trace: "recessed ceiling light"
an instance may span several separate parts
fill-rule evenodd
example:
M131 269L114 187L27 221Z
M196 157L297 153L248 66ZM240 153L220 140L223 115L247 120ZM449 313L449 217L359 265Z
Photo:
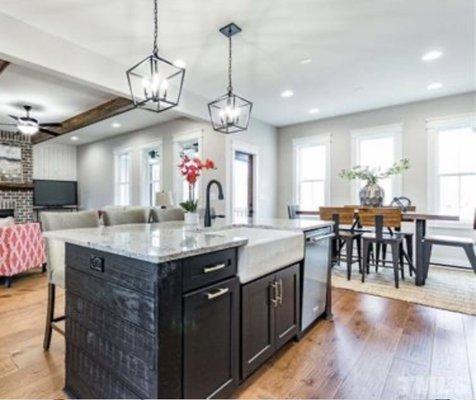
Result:
M309 110L309 113L312 114L316 114L320 112L319 108L313 108Z
M71 141L78 141L79 139L79 137L77 136L73 136L69 139L71 139Z
M118 122L114 122L110 125L114 128L118 128L121 127L121 124Z
M291 90L285 90L281 93L281 97L286 98L292 97L294 94L295 93Z
M181 59L178 59L174 61L174 65L177 67L181 68L185 68L186 66L186 65L185 61Z
M312 62L312 59L311 58L307 58L302 60L301 59L301 64L308 64Z
M443 53L441 51L437 50L433 50L424 54L421 59L424 61L432 61L437 59L441 57Z
M443 84L439 82L434 82L430 84L427 87L428 90L435 90L439 89L443 87Z

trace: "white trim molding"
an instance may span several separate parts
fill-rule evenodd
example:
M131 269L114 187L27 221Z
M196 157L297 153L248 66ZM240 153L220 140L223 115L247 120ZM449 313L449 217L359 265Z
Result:
M325 187L324 200L326 205L329 205L331 200L331 145L332 137L331 133L322 133L316 135L297 138L293 139L292 144L293 148L292 155L292 165L293 171L292 192L293 204L299 204L298 184L299 176L298 156L298 152L301 147L305 147L323 145L325 146L326 161L325 162L326 166L325 181Z
M163 143L162 139L150 142L140 145L140 165L139 169L140 173L140 197L141 205L146 206L151 206L149 203L149 174L148 169L146 165L147 157L147 153L151 150L158 149L160 154L160 158L159 162L160 168L160 174L159 181L160 179L161 190L163 190L163 184L164 186L163 177Z
M438 155L438 134L442 131L455 129L472 127L473 131L476 129L476 114L469 113L435 118L430 118L426 120L427 143L427 166L427 209L432 212L439 212L439 193L438 174L437 174L439 162ZM472 221L449 222L447 221L432 221L430 225L436 227L455 229L467 229L472 227Z
M260 147L234 138L229 137L225 144L226 149L226 169L227 181L226 190L227 194L226 199L226 215L233 216L234 204L233 205L234 185L234 160L236 151L244 152L253 156L253 217L260 217L260 203L259 205L260 185L259 175L260 167Z
M388 137L392 137L394 141L394 161L397 162L403 158L403 146L402 141L403 127L403 123L395 123L393 124L383 125L360 129L350 130L351 138L350 144L351 146L351 163L350 168L360 164L360 142L364 139L375 139ZM394 195L402 195L403 183L402 175L391 177L392 183L392 190ZM360 200L358 195L360 186L358 180L353 180L351 183L351 196L352 202L358 204Z

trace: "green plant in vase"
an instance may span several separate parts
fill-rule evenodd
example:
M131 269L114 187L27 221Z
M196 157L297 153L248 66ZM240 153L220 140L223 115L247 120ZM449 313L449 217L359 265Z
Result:
M389 168L382 171L381 167L355 166L350 169L345 169L340 172L339 177L350 180L364 180L366 183L359 193L360 202L362 206L378 207L382 206L385 193L382 187L378 185L379 180L387 178L391 176L398 175L402 173L410 168L410 164L409 159L405 158L395 163Z

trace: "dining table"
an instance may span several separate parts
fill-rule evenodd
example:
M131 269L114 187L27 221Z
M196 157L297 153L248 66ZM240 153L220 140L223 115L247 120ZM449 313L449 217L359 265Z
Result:
M413 261L415 270L415 285L420 286L426 285L425 284L428 272L425 268L424 253L424 240L427 228L427 221L451 221L455 222L459 221L459 216L454 215L450 215L432 212L402 211L402 221L407 222L413 222L415 225L415 257ZM297 211L297 215L312 216L319 216L319 211ZM358 209L356 209L356 215L358 215Z

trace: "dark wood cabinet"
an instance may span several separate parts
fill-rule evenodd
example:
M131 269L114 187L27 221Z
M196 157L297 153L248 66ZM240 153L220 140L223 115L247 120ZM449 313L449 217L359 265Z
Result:
M299 304L300 288L299 281L300 267L296 264L242 286L242 379L246 378L274 353L281 346L299 333Z
M279 348L287 342L298 333L299 321L299 265L295 265L278 272L275 277L277 297L277 304L275 308L275 342L276 348Z
M275 292L274 287L274 275L270 275L245 285L242 288L242 375L247 376L273 354L274 350L275 335L274 330L274 308L271 302Z
M192 398L227 397L237 387L239 379L239 284L238 278L233 278L184 295L183 340L183 385L185 398Z

